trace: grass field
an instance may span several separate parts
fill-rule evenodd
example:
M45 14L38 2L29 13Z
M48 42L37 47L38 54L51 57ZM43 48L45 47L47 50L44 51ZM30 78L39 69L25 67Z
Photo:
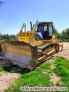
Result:
M20 90L20 86L24 86L35 87L33 86L42 87L48 87L53 86L55 85L51 82L50 81L50 76L51 72L54 72L57 76L61 78L61 80L62 84L59 84L59 81L56 85L56 86L61 87L61 86L64 87L69 87L69 60L66 59L62 57L55 57L57 58L52 58L52 60L55 60L54 65L55 63L55 68L53 70L50 68L51 64L52 63L46 62L38 66L35 70L31 71L27 70L28 69L23 69L20 73L20 78L16 80L14 84L10 85L8 89L5 90L5 92L22 92ZM7 68L7 72L8 70L9 69L11 68ZM2 68L1 70L3 70ZM26 92L28 92L27 90ZM68 90L67 92L69 92Z
M61 85L58 83L57 84L58 86L63 86L68 87L69 90L69 60L66 59L62 57L56 57L55 64L56 67L53 69L54 73L56 73L57 76L61 77L61 81L64 83ZM69 92L69 91L68 90L68 92Z
M0 40L0 42L3 42L5 40Z
M28 86L32 87L35 86L44 87L48 86L48 87L52 85L52 83L50 83L50 78L48 74L43 74L43 72L48 70L49 68L50 70L50 65L48 62L47 64L43 64L38 67L38 68L33 71L29 72L31 71L27 70L26 69L21 72L21 77L12 85L8 88L9 89L4 91L6 92L10 92L8 91L12 92L16 91L14 92L20 92L20 86Z
M4 68L0 67L0 72L4 71Z

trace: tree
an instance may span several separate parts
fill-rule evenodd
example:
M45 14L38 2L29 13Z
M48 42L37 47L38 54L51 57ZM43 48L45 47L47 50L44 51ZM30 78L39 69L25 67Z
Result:
M69 28L67 28L66 31L67 36L69 36Z
M4 38L2 39L9 40L9 35L8 34L4 34L3 37Z
M15 39L15 35L10 35L10 36L9 40L14 41Z
M60 34L55 27L56 26L53 27L54 35L59 39L60 38Z
M69 28L68 28L62 31L62 40L68 41L69 39Z

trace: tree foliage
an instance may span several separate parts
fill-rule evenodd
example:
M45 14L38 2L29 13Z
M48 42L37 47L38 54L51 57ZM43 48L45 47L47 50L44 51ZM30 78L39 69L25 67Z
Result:
M58 39L60 38L60 34L56 28L55 29L55 25L53 28L54 34Z
M61 34L62 34L62 40L64 40L69 41L69 28L68 28L64 30L63 30Z
M9 40L9 34L5 34L1 36L3 37L3 39Z
M5 41L6 40L14 41L16 36L14 35L13 35L6 34L2 35L2 37Z
M54 28L54 34L58 39L62 40L69 41L69 28L68 28L64 30L60 33L58 31L54 26L53 30Z
M69 41L69 28L68 28L64 30L60 33L58 31L55 27L54 25L53 29L54 35L60 40L65 40ZM4 40L8 40L12 41L17 40L17 37L15 35L3 34L2 37Z

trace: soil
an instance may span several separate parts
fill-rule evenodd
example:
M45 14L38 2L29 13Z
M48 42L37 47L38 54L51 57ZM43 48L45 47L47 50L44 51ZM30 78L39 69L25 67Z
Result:
M59 52L53 56L61 56L69 60L69 42L64 42L63 45L63 51Z
M0 92L4 92L4 90L8 88L8 86L15 82L16 79L20 77L20 74L16 72L18 71L16 70L21 69L21 68L16 67L9 61L7 60L2 59L4 60L0 60L0 67L3 67L5 71L4 71L0 72ZM12 68L9 70L7 69L5 70L5 67L10 67ZM14 66L12 67L11 67L12 65ZM16 69L15 70L15 68L16 68ZM17 69L17 68L18 68L18 69Z
M12 83L14 83L15 79L17 79L19 76L19 74L13 73L3 73L0 77L0 92L4 92L4 90L8 88L8 86Z

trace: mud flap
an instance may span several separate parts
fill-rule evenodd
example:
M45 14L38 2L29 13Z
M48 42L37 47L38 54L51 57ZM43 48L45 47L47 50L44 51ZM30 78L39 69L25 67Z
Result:
M3 57L11 61L12 63L17 65L23 68L27 68L31 70L35 69L37 67L38 61L38 47L34 46L32 46L29 44L24 42L18 41L5 41L1 43L0 44L0 53L2 56Z

